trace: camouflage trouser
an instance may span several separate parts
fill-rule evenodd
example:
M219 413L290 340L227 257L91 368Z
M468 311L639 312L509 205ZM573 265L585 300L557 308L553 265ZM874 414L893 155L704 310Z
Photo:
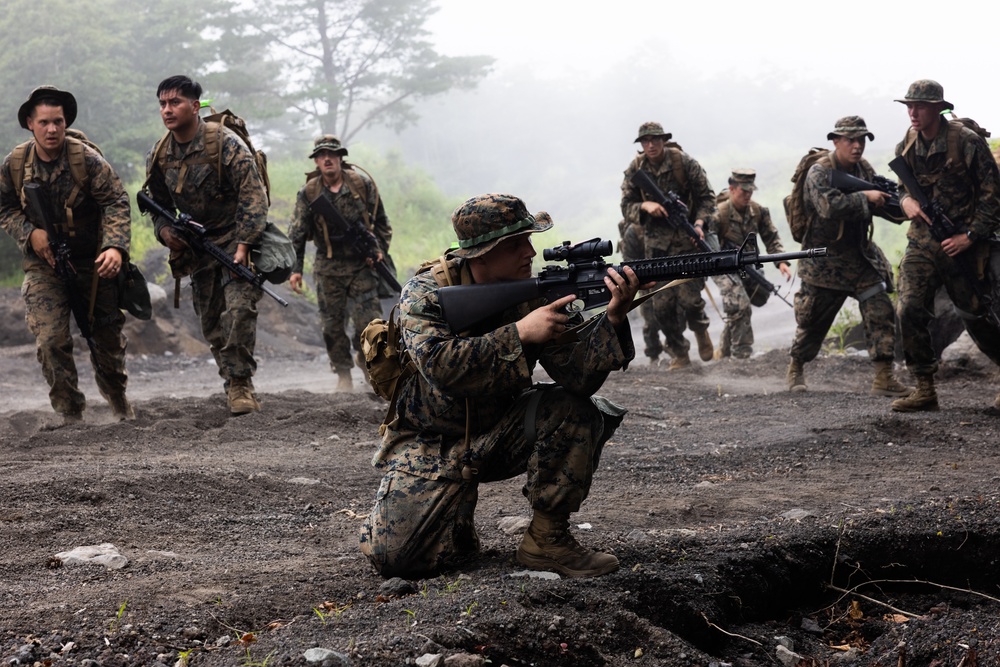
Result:
M752 309L750 299L742 281L736 275L722 275L712 278L721 291L725 323L720 338L720 352L722 356L731 356L744 359L749 358L753 350L754 337L751 324Z
M643 321L642 334L645 346L644 354L651 359L656 359L663 351L663 345L660 335L660 327L655 315L653 303L653 299L648 299L640 304L639 311Z
M969 335L984 354L1000 366L1000 332L983 316L984 305L977 297L959 265L942 251L937 251L909 246L906 251L899 270L899 295L897 310L903 336L903 347L907 368L915 375L933 375L937 370L939 361L935 354L929 327L934 315L934 297L939 287L944 286ZM967 250L962 256L965 261L972 261L971 252Z
M434 572L468 550L468 539L462 539L472 529L478 483L509 479L527 471L527 479L522 490L534 510L563 514L577 512L588 494L603 446L620 424L626 411L598 397L591 399L574 396L559 388L529 390L520 397L502 421L492 429L472 439L471 450L475 454L469 466L478 469L478 474L468 480L432 479L392 469L384 477L376 494L374 509L360 530L360 549L383 576L408 576ZM534 423L534 437L526 433ZM533 422L526 415L535 415Z
M701 295L704 284L704 279L696 279L659 292L651 298L656 323L665 335L665 347L674 358L687 356L691 344L684 336L685 325L693 332L708 330L709 321L705 313L705 302Z
M50 387L49 397L53 409L59 414L81 414L85 408L86 399L78 387L78 374L73 355L74 343L69 324L73 318L65 288L61 280L50 270L28 270L22 286L28 328L36 338L37 357L42 367L43 374ZM106 397L124 396L127 384L125 357L127 340L122 331L125 318L117 306L118 294L116 281L100 279L93 314L92 334L96 349L91 362L94 367L96 383L102 395ZM81 294L89 304L93 272L89 267L78 269L76 280Z
M341 263L323 258L316 258L314 276L323 336L332 370L336 372L349 371L355 366L351 353L351 345L357 351L361 350L360 336L365 327L374 319L382 317L381 306L378 296L376 274L367 267L346 272ZM349 339L345 330L349 318L353 325L353 334Z
M790 353L791 358L804 363L815 359L842 306L849 296L860 300L858 305L863 324L868 354L873 361L892 361L894 357L895 339L895 316L892 302L884 289L879 292L872 282L857 288L852 292L820 287L807 283L803 283L794 298L794 307L797 329Z
M243 379L252 377L256 369L254 356L258 312L256 305L263 295L262 291L244 281L232 278L224 267L207 256L199 259L199 268L191 277L194 310L199 317L203 334L217 363L219 375L224 379L227 387L231 378Z

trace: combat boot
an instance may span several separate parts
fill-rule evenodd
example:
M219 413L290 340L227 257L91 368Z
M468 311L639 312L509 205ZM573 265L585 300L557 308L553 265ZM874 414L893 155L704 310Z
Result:
M339 392L349 392L353 391L353 381L350 370L337 370L338 383L336 390Z
M260 405L253 393L253 386L251 378L231 378L228 390L228 404L232 415L241 415L260 410Z
M708 330L704 330L694 332L698 347L699 355L700 359L705 362L712 361L714 354L714 348Z
M535 510L530 524L522 539L516 554L516 560L529 569L554 571L569 577L591 577L603 575L617 570L619 566L618 559L613 555L588 549L580 545L569 532L569 515L545 513Z
M939 409L937 396L932 375L916 375L917 383L915 391L906 397L897 399L891 403L891 410L899 412L934 411Z
M905 398L913 393L914 388L901 384L894 376L892 362L884 361L875 362L876 374L869 394L873 396L884 396Z
M690 368L691 366L691 361L689 355L686 353L672 358L668 367L668 371L673 371Z
M786 380L789 391L796 392L803 392L807 390L807 386L804 379L804 370L802 362L793 358L789 364L786 375Z
M117 394L106 398L112 411L113 416L119 421L131 421L137 419L134 410L125 394Z

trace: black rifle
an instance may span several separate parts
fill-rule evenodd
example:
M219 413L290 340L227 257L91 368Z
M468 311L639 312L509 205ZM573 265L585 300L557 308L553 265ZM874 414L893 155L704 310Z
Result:
M944 211L940 203L930 198L920 185L910 166L902 156L898 156L889 163L890 169L897 175L909 194L920 204L922 210L933 223L928 227L932 236L939 243L953 236L966 233L966 231L953 222ZM967 253L963 253L953 258L956 265L978 299L985 305L987 320L1000 330L1000 317L995 310L992 297L978 278Z
M885 177L876 174L870 182L851 175L838 169L832 169L830 175L830 187L849 193L871 190L877 190L890 196L884 205L876 210L875 214L895 224L900 224L906 219L899 204L898 184Z
M595 238L572 246L567 242L555 248L543 250L543 258L550 261L567 261L567 266L551 265L544 268L536 278L476 285L441 287L438 292L444 317L454 332L463 331L515 305L540 298L550 303L568 295L576 295L577 299L566 310L570 312L578 312L606 305L612 297L604 282L609 267L621 274L626 265L633 270L641 284L742 272L747 266L758 266L764 262L778 262L826 255L826 248L817 248L795 252L767 255L758 254L755 234L749 234L741 247L727 250L660 257L625 262L619 266L610 266L602 258L612 253L612 242Z
M150 212L168 220L173 228L186 243L200 253L207 254L231 272L236 277L260 289L284 307L288 307L288 302L267 286L265 277L251 268L238 263L223 249L208 239L206 228L193 220L189 214L182 213L175 215L159 204L144 191L139 191L136 197L138 208L143 213Z
M309 203L310 208L329 223L338 226L341 232L341 236L346 237L353 251L358 255L367 259L371 259L374 267L382 279L398 294L402 288L393 272L384 261L377 258L382 251L375 235L359 221L350 222L345 219L328 198L321 193L318 197Z
M747 266L742 268L741 272L755 282L762 289L775 295L789 306L794 308L793 304L780 294L778 287L772 283L766 278L761 270L754 266ZM723 245L723 249L728 250L739 248L735 243L727 240Z
M712 249L704 239L700 238L697 231L689 220L690 213L688 208L674 192L664 193L646 171L639 169L631 177L632 183L647 195L653 201L660 204L668 213L667 222L674 228L687 233L694 241L698 249L704 252L712 252ZM778 288L766 278L760 270L753 266L747 266L743 270L748 276L762 288L776 295L790 307L794 306L779 293Z
M55 261L55 272L62 282L71 311L82 336L87 343L94 366L99 367L97 352L98 348L94 339L91 322L89 304L77 281L78 274L70 259L70 249L65 236L59 233L50 200L43 194L39 183L26 183L23 187L29 206L35 217L39 220L48 236L48 243L53 253Z

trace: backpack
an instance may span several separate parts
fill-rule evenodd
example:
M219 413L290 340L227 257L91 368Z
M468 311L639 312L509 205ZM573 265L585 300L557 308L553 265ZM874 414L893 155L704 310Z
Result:
M73 222L72 208L80 192L89 188L89 175L86 170L85 155L85 147L89 147L103 156L101 149L87 137L83 131L73 128L66 128L66 150L71 173L75 186L66 201L65 208L67 225L71 227ZM35 141L29 140L15 147L11 153L9 163L12 185L21 198L23 208L28 206L22 190L23 182L32 180L35 149Z
M366 374L374 392L380 397L389 401L388 410L378 432L383 435L389 423L395 418L396 402L404 382L417 372L416 364L402 344L402 335L399 327L398 302L390 312L387 319L378 318L371 321L361 333L361 346L365 362ZM426 262L418 268L417 274L431 270L438 285L442 287L458 284L460 279L449 263L449 255L444 255L436 259Z
M784 198L783 202L786 217L794 242L803 243L811 223L811 216L806 208L804 195L806 176L811 166L823 158L829 155L829 149L813 147L800 160L791 179L793 186L792 192Z

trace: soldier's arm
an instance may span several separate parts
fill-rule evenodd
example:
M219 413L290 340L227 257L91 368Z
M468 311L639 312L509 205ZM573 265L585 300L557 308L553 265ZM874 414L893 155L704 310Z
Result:
M684 153L682 159L688 182L688 186L691 191L691 211L693 220L703 220L707 231L714 230L717 207L716 198L708 179L705 171L697 161Z
M306 197L304 186L297 193L295 206L291 222L288 231L288 236L292 243L296 254L296 260L291 274L302 274L304 265L305 249L308 240L312 235L314 216Z
M127 261L130 254L131 230L131 212L128 195L124 189L118 176L110 164L102 157L88 147L86 151L86 164L90 180L91 195L102 211L102 241L101 250L116 248L122 255L122 260Z
M870 222L871 212L866 195L862 192L845 193L828 185L830 180L829 169L819 164L815 164L810 167L806 177L805 190L805 198L821 219L843 219L861 223Z
M30 237L35 228L23 211L19 195L14 189L10 173L8 155L0 169L0 225L17 244L23 255L27 255L30 248Z
M238 203L234 219L237 229L237 243L245 245L256 245L259 241L267 222L268 204L266 190L252 155L243 142L230 132L224 132L223 153L226 176L238 194Z
M391 243L393 231L384 206L384 200L379 196L376 188L373 183L366 180L368 199L367 205L369 211L375 208L375 214L372 221L374 229L374 233L379 242L379 246L383 253L387 253Z
M976 183L978 196L973 216L968 228L979 238L986 238L1000 231L1000 172L986 142L977 136L975 140L966 142L965 158L968 167L967 171Z

